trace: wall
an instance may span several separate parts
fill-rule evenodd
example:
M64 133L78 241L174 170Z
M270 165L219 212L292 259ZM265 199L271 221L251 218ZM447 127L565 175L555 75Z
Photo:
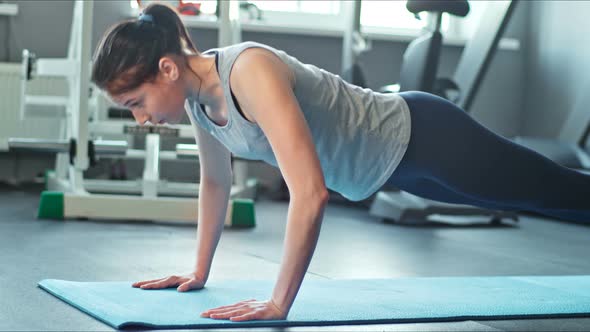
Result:
M528 22L527 37L528 45L526 56L528 60L525 67L527 87L522 127L522 134L546 137L557 137L569 118L568 128L563 133L564 138L575 141L590 120L590 112L587 107L590 103L590 78L587 71L590 63L590 44L587 37L590 32L587 15L590 11L590 1L536 1L531 3L530 18Z
M65 56L68 43L73 5L71 1L19 1L19 16L12 18L12 38L6 39L6 17L0 19L0 45L8 45L10 52L9 61L19 62L22 48L28 48L35 51L40 57L56 57ZM508 136L514 136L520 128L522 110L524 103L523 91L524 77L524 50L520 51L499 51L496 55L474 107L474 117L498 132ZM336 73L340 72L341 48L341 39L332 37L304 36L255 32L243 32L243 40L254 40L282 49L302 60ZM361 61L366 72L369 87L374 88L397 81L403 53L407 42L374 41L372 51L364 55ZM93 47L107 27L116 22L129 17L128 1L96 1L94 10ZM528 2L520 2L505 35L512 37L519 38L524 47L526 35ZM448 46L443 49L440 68L440 76L449 75L453 72L460 55L461 47ZM211 29L191 29L191 34L200 48L205 49L216 46L217 32ZM548 2L546 6L561 7ZM0 56L5 57L6 52L0 51Z
M523 123L531 124L531 119L523 119L524 111L526 86L530 79L525 72L531 65L525 66L527 54L531 53L526 50L527 37L531 28L528 22L529 2L520 2L516 10L505 35L519 39L521 43L520 51L500 50L495 56L472 109L472 115L484 125L502 135L510 137L519 134ZM72 1L19 1L19 16L11 18L10 31L11 36L7 37L7 17L0 17L0 46L0 61L20 62L21 49L26 48L33 50L40 57L64 57L67 49L73 5ZM341 39L333 37L307 36L244 31L242 40L251 40L261 42L286 51L304 62L312 63L329 71L339 73L341 60L342 46ZM380 86L396 82L401 65L402 56L408 42L382 41L376 39L373 43L373 49L360 59L366 75L369 87L376 89ZM94 9L93 37L92 48L107 28L114 23L129 18L129 7L127 1L96 1ZM451 76L458 61L462 47L454 46L445 46L441 54L440 76ZM191 35L200 49L216 47L217 35L215 29L190 29ZM553 124L535 121L535 125L529 125L525 129L530 131L539 126L546 127L550 132ZM543 12L548 12L557 5L548 4L541 8ZM542 80L551 73L543 73ZM538 12L540 6L533 6ZM564 83L565 77L558 82ZM582 19L582 13L577 18Z

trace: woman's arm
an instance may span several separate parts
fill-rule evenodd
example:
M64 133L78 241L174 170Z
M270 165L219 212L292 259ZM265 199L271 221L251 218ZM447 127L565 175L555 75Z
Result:
M197 133L197 139L199 148L200 182L198 208L197 249L195 271L199 280L206 282L209 274L214 254L222 232L226 215L232 182L232 175L230 153L225 146L204 130L195 126Z
M197 140L199 145L200 177L197 236L198 240L195 266L193 271L186 275L179 276L175 275L164 278L137 282L132 286L144 289L158 289L176 287L178 291L186 291L203 288L208 278L213 258L224 224L232 181L232 175L229 151L210 134L196 126L191 117L188 116L196 131Z
M324 208L329 198L322 171L309 128L292 90L293 77L291 71L277 56L266 50L259 48L252 48L243 52L235 62L230 79L233 90L243 110L254 117L268 139L288 188L291 198L289 206L286 234L282 264L276 285L271 299L285 315L289 311L298 291L312 257L318 239Z

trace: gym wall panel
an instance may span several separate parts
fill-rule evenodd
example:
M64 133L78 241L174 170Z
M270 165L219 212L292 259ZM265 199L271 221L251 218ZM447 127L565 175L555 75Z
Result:
M590 64L590 52L588 14L590 10L590 1L535 1L530 3L530 9L527 31L527 82L526 105L522 125L522 132L526 135L556 138L562 128L573 131L572 137L580 137L584 127L590 120L590 113L588 109L590 82L588 71ZM567 119L571 116L575 117L574 122L579 124L578 129ZM563 138L571 140L571 136Z

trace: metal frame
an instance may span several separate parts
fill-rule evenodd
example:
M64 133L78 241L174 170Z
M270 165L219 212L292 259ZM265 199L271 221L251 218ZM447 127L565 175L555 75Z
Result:
M493 1L488 3L485 12L482 16L481 21L474 35L466 44L456 69L453 76L453 80L459 88L460 94L456 104L466 111L470 110L485 75L498 48L499 43L515 10L518 0L511 0L509 1Z
M160 151L160 134L147 134L145 150L135 150L127 148L127 141L93 141L96 155L104 156L117 155L123 158L139 158L145 160L143 178L130 181L84 179L83 173L89 166L89 137L107 134L122 134L125 123L105 120L99 116L103 103L97 95L89 101L88 94L90 86L90 47L93 5L92 1L77 0L74 5L72 26L67 59L37 59L28 51L23 52L21 120L42 116L58 117L62 119L59 131L61 140L54 141L11 138L9 142L10 149L23 149L57 153L55 170L47 173L47 190L64 192L64 218L81 218L178 221L196 222L198 205L198 200L181 196L198 196L199 183L179 183L160 180L160 159L171 159L194 158L198 156L198 147L194 145L178 145L176 151ZM221 1L219 42L221 47L241 40L237 6L237 2ZM67 79L70 96L63 97L31 95L27 94L27 80L41 76L61 76ZM255 198L257 181L247 179L247 165L245 160L234 160L234 184L229 198ZM172 126L178 129L180 136L194 138L194 131L191 125ZM227 219L231 219L232 204L230 200ZM77 153L72 155L73 147ZM173 197L160 197L164 195Z
M361 0L341 2L343 15L345 15L347 24L346 23L342 41L343 42L342 55L341 74L344 79L349 82L355 81L353 68L357 63L360 56L372 48L372 44L370 40L364 36L361 30L361 24L360 20L361 14L361 9L362 5Z

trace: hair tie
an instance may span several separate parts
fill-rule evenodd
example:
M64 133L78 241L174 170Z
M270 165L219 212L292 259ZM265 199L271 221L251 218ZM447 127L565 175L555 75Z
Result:
M141 13L138 20L141 21L147 22L154 23L154 20L152 15L148 14Z

